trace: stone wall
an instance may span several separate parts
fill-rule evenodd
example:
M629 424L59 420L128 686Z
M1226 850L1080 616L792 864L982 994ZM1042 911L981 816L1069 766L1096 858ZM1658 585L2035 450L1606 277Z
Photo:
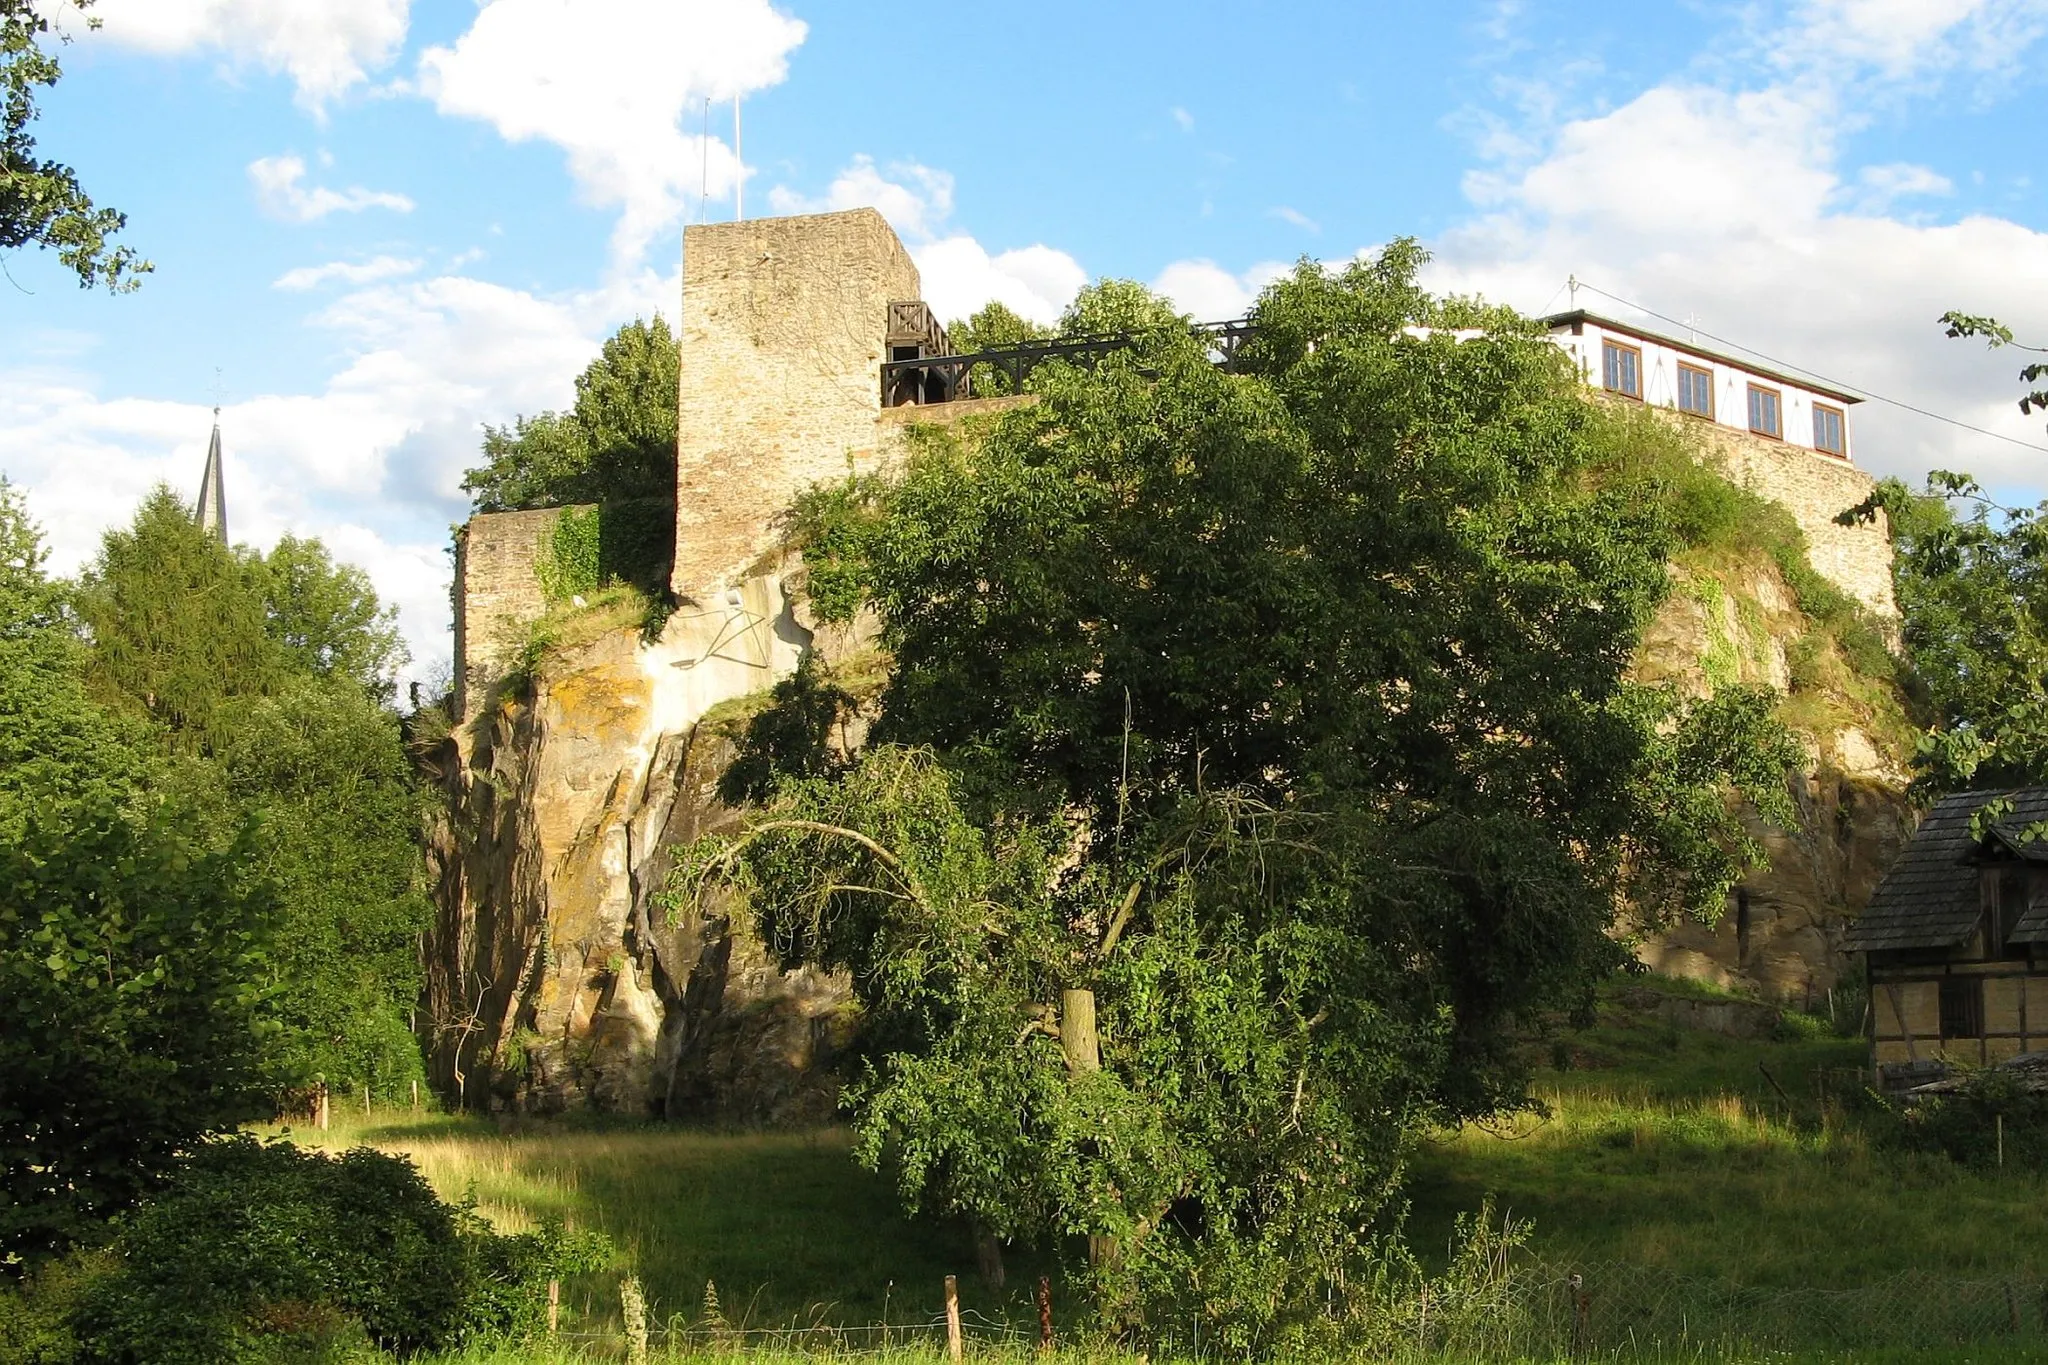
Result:
M672 584L679 596L694 597L740 578L776 545L775 520L798 490L817 481L874 467L887 304L920 297L921 282L908 254L878 212L859 211L688 227L685 231L679 398L676 556Z
M1897 617L1891 572L1893 555L1888 522L1881 511L1873 523L1842 527L1833 518L1868 498L1876 483L1874 477L1847 462L1799 446L1688 420L1725 464L1726 473L1736 483L1788 509L1808 536L1810 560L1815 570L1888 621Z
M456 535L453 598L456 719L468 720L518 655L525 642L527 625L545 614L547 603L534 567L564 508L475 515Z

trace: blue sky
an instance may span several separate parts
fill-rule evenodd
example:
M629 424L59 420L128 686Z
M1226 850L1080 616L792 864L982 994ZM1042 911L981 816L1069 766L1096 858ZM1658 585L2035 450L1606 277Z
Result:
M1404 233L1437 252L1431 282L1538 310L1560 306L1567 274L1825 375L2045 448L2048 430L2015 410L2017 356L1944 341L1931 321L1947 307L1995 314L2048 341L2048 186L2037 171L2048 0L1789 0L1741 5L1132 3L914 7L729 0L100 0L101 31L78 34L39 131L45 152L77 165L94 194L131 214L130 240L158 263L141 292L116 299L79 291L46 255L14 252L0 284L0 470L25 488L64 568L74 567L157 479L193 489L219 384L235 535L265 545L285 531L320 534L400 607L421 674L447 656L446 542L481 425L565 403L575 374L620 321L676 306L681 223L733 213L732 94L743 94L748 213L876 204L914 250L931 300L954 316L993 296L1047 317L1089 276L1152 282L1204 317L1239 312L1273 271L1304 254L1335 262ZM2011 498L2040 498L2044 453L1867 402L1855 414L1858 463L1911 478L1935 466L1975 469Z

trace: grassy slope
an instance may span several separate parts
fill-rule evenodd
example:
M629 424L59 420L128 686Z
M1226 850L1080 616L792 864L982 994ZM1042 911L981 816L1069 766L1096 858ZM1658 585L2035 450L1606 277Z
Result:
M1541 1072L1537 1086L1550 1114L1428 1141L1413 1161L1411 1233L1421 1247L1441 1251L1454 1217L1493 1193L1501 1206L1535 1222L1534 1250L1547 1262L1586 1265L1598 1285L1610 1263L1774 1289L1872 1287L1911 1272L1938 1278L2048 1282L2048 1179L2020 1172L1978 1172L1870 1151L1857 1133L1814 1101L1814 1075L1857 1065L1862 1044L1828 1037L1748 1043L1667 1026L1636 1012L1616 991L1603 1006L1599 1026L1568 1039L1572 1069ZM554 1215L610 1232L647 1285L657 1318L697 1315L706 1280L716 1280L727 1317L763 1326L819 1321L857 1324L930 1322L945 1273L959 1273L966 1305L995 1318L1030 1321L1024 1296L1044 1266L1014 1255L1007 1294L979 1284L964 1229L904 1219L887 1185L852 1166L843 1134L712 1134L643 1126L539 1125L393 1115L372 1123L340 1115L324 1146L363 1142L411 1154L443 1193L474 1196L487 1214L511 1229ZM589 1327L616 1323L614 1274L570 1289L571 1307L590 1306ZM1975 1348L1951 1354L1901 1354L1895 1359L1957 1362L2039 1358ZM1789 1109L1759 1068L1760 1061L1791 1097Z
M1025 1316L1021 1302L1043 1268L1021 1254L1010 1257L1008 1293L998 1294L974 1280L970 1238L959 1225L905 1218L890 1186L854 1165L845 1133L703 1133L656 1126L498 1125L485 1120L391 1115L371 1121L336 1111L330 1133L294 1131L295 1139L330 1149L365 1144L410 1155L444 1197L471 1198L501 1228L515 1232L551 1217L606 1231L647 1286L653 1317L699 1316L707 1281L715 1282L724 1315L736 1325L771 1326L817 1323L928 1322L940 1304L943 1276L957 1273L967 1305L989 1316ZM600 1319L614 1315L612 1275L585 1287Z
M1818 1102L1816 1073L1856 1067L1864 1057L1860 1040L1745 1042L1647 1021L1611 996L1602 1006L1600 1026L1574 1041L1581 1066L1540 1074L1536 1090L1551 1112L1499 1126L1494 1134L1472 1129L1425 1144L1413 1165L1414 1234L1426 1246L1441 1246L1453 1216L1492 1192L1500 1205L1535 1222L1535 1247L1550 1260L1644 1264L1693 1277L1769 1287L1852 1288L1906 1273L1973 1279L2048 1280L2048 1178L2021 1172L1971 1172L1942 1161L1872 1152L1854 1127ZM1766 1068L1793 1100L1789 1108L1763 1074Z

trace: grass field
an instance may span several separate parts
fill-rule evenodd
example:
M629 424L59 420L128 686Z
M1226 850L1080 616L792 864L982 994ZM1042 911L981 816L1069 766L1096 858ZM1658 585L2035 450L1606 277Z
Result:
M1695 1347L1661 1358L1699 1360L1999 1362L2048 1358L2048 1178L2021 1171L1968 1171L1941 1160L1879 1152L1817 1092L1816 1083L1860 1063L1862 1044L1808 1032L1790 1041L1745 1042L1660 1024L1614 998L1604 1005L1599 1026L1569 1039L1569 1069L1543 1071L1536 1089L1546 1111L1427 1140L1411 1163L1409 1235L1426 1258L1441 1258L1454 1218L1492 1196L1497 1208L1533 1222L1532 1252L1546 1267L1583 1269L1610 1326L1628 1294L1678 1295L1694 1329L1712 1335L1801 1308L1813 1293L1869 1323L1897 1320L1901 1339L1941 1340L1940 1313L1959 1292L1978 1293L1980 1319L2024 1321L2024 1340L1951 1350L1843 1355L1730 1354ZM708 1280L735 1326L929 1324L939 1309L943 1275L959 1274L965 1306L991 1320L1030 1323L1029 1291L1049 1262L1013 1254L1006 1291L979 1283L965 1228L905 1219L888 1184L853 1166L845 1134L704 1133L641 1125L554 1124L338 1113L331 1133L293 1135L329 1147L361 1142L410 1155L444 1195L468 1198L508 1230L553 1216L607 1231L646 1286L655 1322L698 1317ZM605 1333L617 1326L616 1272L569 1289L580 1326ZM507 1362L572 1360L545 1354L487 1356ZM593 1342L594 1360L617 1348Z

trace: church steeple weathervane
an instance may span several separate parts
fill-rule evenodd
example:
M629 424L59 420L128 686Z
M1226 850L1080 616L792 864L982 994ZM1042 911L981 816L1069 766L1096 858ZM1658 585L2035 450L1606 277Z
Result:
M195 520L200 529L212 534L225 543L228 539L222 477L222 452L219 419L220 409L217 405L214 409L214 421L198 501Z

